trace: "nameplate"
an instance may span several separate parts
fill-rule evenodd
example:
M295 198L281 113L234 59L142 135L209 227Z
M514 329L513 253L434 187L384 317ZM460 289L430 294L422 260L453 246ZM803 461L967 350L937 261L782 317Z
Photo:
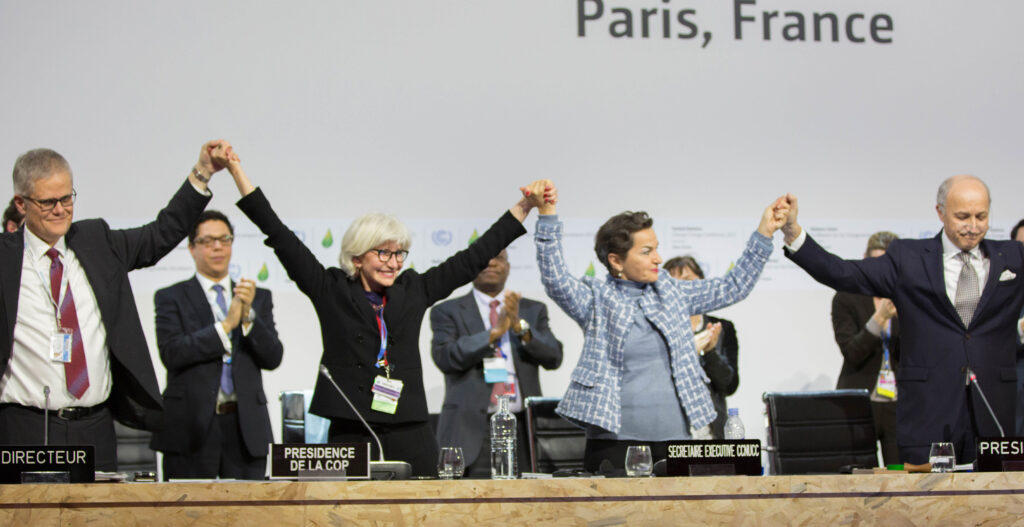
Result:
M62 445L58 446L0 446L0 484L21 484L23 472L68 472L70 483L89 483L95 481L95 461L94 446L90 445L73 446Z
M761 440L690 440L679 442L672 442L668 444L666 467L667 476L734 475L762 475L761 458Z
M370 443L347 443L315 444L271 444L271 479L370 479Z
M1012 471L1024 471L1024 437L993 437L991 438L978 438L977 471L993 472Z

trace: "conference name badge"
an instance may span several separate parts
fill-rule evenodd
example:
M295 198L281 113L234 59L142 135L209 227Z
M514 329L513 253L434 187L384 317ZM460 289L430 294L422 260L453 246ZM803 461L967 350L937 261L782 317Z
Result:
M372 388L373 398L370 409L389 414L396 414L398 402L404 384L401 380L391 379L378 375Z
M492 383L507 382L508 378L508 372L506 368L506 362L504 358L500 357L489 357L483 359L485 383Z
M897 395L896 379L892 370L884 369L880 371L875 391L878 395L886 400L895 400Z
M50 360L56 362L67 363L71 362L73 339L73 330L68 328L59 328L51 335L50 342Z

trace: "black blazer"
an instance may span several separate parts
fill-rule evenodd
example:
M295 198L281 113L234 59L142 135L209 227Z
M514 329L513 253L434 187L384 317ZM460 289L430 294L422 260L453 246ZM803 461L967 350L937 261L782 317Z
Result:
M484 381L483 359L494 355L494 350L489 344L489 331L485 329L474 294L471 290L467 295L438 304L431 310L430 319L433 334L431 352L434 363L445 375L445 397L436 433L438 445L463 447L465 466L471 465L477 458L484 437L489 434L487 412L492 386ZM538 366L551 370L560 366L563 356L562 344L552 334L545 304L522 297L519 304L519 316L530 324L531 340L526 345L515 335L510 333L512 355L519 384L518 391L521 399L541 395Z
M843 364L837 383L837 389L866 389L870 391L874 389L884 354L881 337L875 336L866 329L865 325L875 312L873 297L843 292L839 292L833 297L831 316L836 341L844 358ZM899 359L900 332L898 318L891 318L890 365L893 371L897 371Z
M467 248L422 273L407 268L385 292L387 303L383 316L388 329L388 360L392 367L391 377L405 382L395 415L370 410L374 377L384 372L375 366L381 342L376 319L359 280L352 279L339 268L325 268L274 212L261 190L257 190L239 200L238 206L267 236L265 243L273 249L292 280L311 300L319 318L324 350L321 361L369 423L396 423L427 422L428 416L419 346L419 334L423 317L430 306L450 295L453 290L471 281L507 245L527 231L511 213L506 213L486 232ZM329 418L358 419L332 385L319 375L310 409L314 414Z
M724 424L728 417L726 397L735 393L739 383L738 366L738 340L734 324L728 320L705 315L705 321L709 323L721 323L722 329L715 351L702 355L700 362L710 380L709 390L717 415L711 425L713 436L720 439L724 437Z
M65 236L66 245L74 251L83 268L95 296L107 337L112 379L112 392L108 402L116 419L128 426L150 430L158 429L162 421L162 404L157 381L137 310L128 275L128 271L154 265L183 240L210 199L197 192L187 180L153 222L137 228L114 230L102 219L74 221ZM4 298L0 306L6 323L0 330L0 376L5 370L9 361L17 312L24 241L23 228L17 232L0 234L0 294Z
M156 292L155 298L157 343L161 359L167 370L167 384L164 392L165 424L163 431L152 438L151 448L172 453L197 452L206 437L214 417L222 367L223 344L215 328L214 314L198 279L194 277ZM231 371L238 400L238 415L240 430L246 449L252 457L266 456L273 437L262 380L261 369L272 370L281 364L283 349L274 324L271 292L258 288L251 307L257 315L247 336L242 336L241 326L230 333L233 346Z
M1016 321L1024 300L1024 244L1014 241L982 240L981 249L990 261L989 275L970 327L965 327L946 293L943 273L941 234L930 239L893 241L881 257L861 260L844 260L827 252L809 236L798 252L786 251L787 256L820 282L837 290L892 299L898 310L902 331L900 365L897 375L898 390L898 439L903 459L911 463L925 463L931 441L948 441L960 431L955 428L958 411L966 404L965 371L968 366L977 374L977 379L1004 429L1011 429L1014 417L1016 388L1015 350L1017 340ZM979 397L972 397L979 436L998 436L998 431Z

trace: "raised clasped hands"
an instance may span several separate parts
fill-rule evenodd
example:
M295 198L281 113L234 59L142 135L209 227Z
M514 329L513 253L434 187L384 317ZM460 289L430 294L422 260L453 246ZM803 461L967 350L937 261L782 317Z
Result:
M198 161L195 167L207 180L215 173L227 166L227 158L232 154L232 148L228 141L221 139L206 142L201 148Z
M781 196L764 210L758 229L758 232L767 237L771 238L775 232L786 224L789 214L790 206L785 196Z
M802 229L797 222L798 210L797 197L790 193L786 193L781 199L789 206L785 223L781 228L783 232L785 243L790 244L801 234Z
M538 207L540 214L554 214L554 208L557 201L557 189L551 180L541 179L520 188L522 196L518 202L510 210L521 222L524 221L530 210Z

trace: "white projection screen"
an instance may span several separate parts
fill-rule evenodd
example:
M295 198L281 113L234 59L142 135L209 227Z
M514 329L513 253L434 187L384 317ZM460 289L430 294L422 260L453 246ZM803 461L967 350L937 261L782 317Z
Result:
M935 236L940 226L934 210L936 189L944 177L967 172L983 177L993 191L991 238L1004 238L1023 215L1022 140L1024 67L1020 27L1024 4L1016 1L746 0L521 0L497 3L461 0L74 2L0 0L0 161L10 167L19 153L40 146L55 148L71 161L78 196L76 218L103 217L119 227L151 220L186 176L204 140L223 137L233 142L253 180L327 265L336 262L341 235L351 219L368 211L392 212L405 220L414 234L411 263L421 271L460 248L516 201L520 184L547 177L558 185L568 260L581 275L593 263L592 235L606 218L624 210L647 210L654 218L663 257L694 253L710 276L722 275L741 251L763 208L785 191L799 196L802 223L830 249L850 259L861 256L868 234L885 228L910 237ZM750 437L763 438L762 391L833 388L841 363L829 316L832 291L810 280L783 256L780 239L760 282L747 299L717 313L735 323L739 337L740 386L729 405L739 407ZM274 294L276 324L285 346L284 363L264 377L275 434L279 437L278 391L312 386L322 348L318 323L310 302L291 284L255 229L233 205L239 194L227 174L214 177L212 207L227 212L239 230L232 276L257 277ZM153 331L153 292L192 275L193 265L184 243L156 267L130 275L159 379L164 380ZM545 395L562 395L582 346L582 331L550 301L553 328L566 347L563 366L541 374ZM536 268L530 217L527 234L512 246L510 288L546 301ZM430 410L440 411L445 381L430 359L430 323L425 321L420 337Z

